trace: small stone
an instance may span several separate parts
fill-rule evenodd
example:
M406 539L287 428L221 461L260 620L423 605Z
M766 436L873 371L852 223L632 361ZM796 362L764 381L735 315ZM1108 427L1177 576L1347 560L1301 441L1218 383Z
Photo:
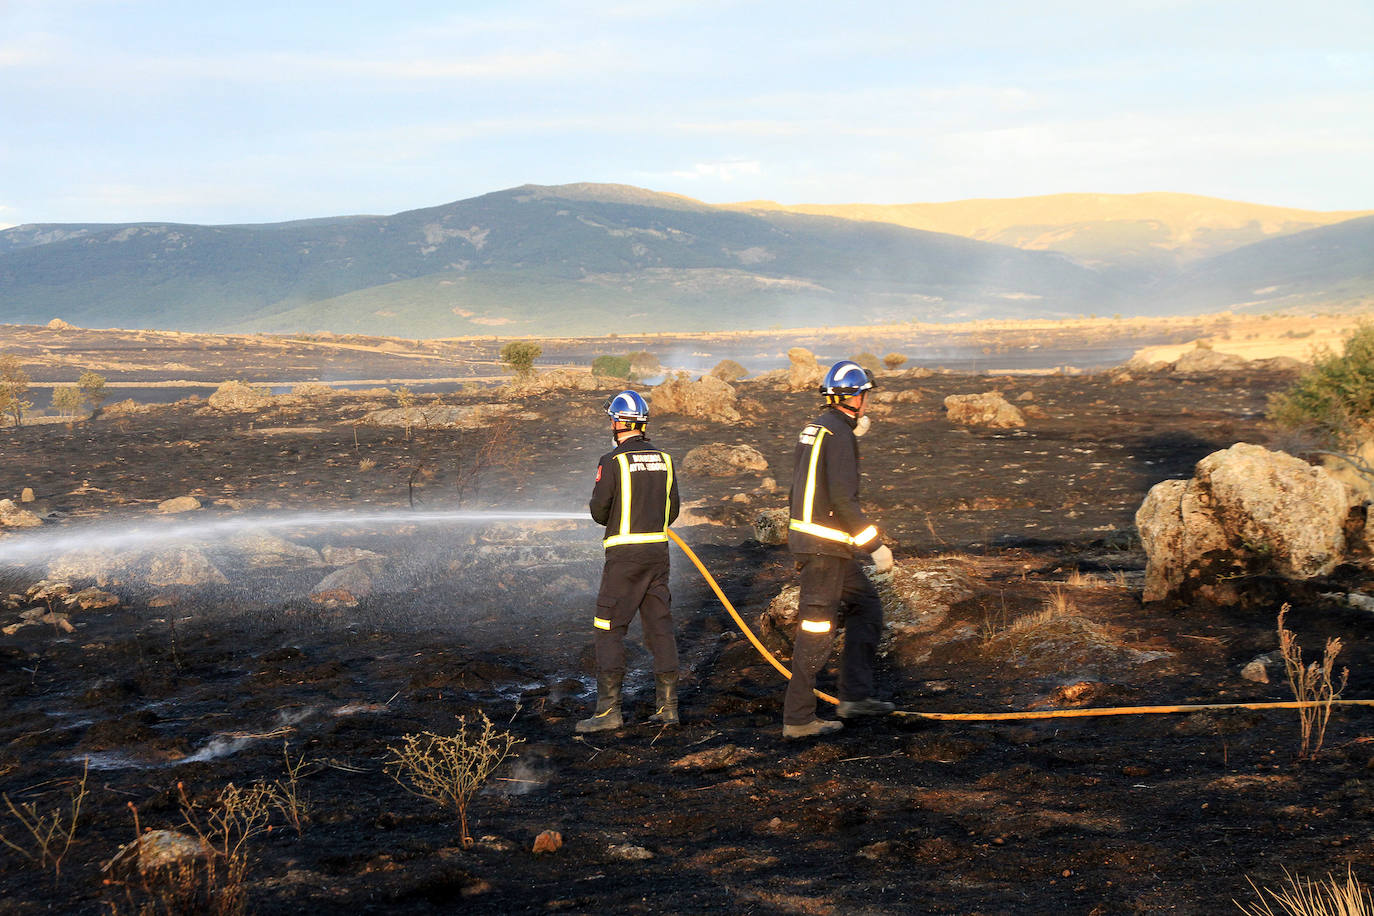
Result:
M460 893L462 897L471 897L489 893L493 890L493 886L487 881L483 879L477 879L461 887Z
M564 843L560 832L552 830L545 830L536 837L533 846L533 853L536 854L557 852Z
M628 844L614 844L608 847L608 854L614 858L629 861L642 861L654 858L653 853L644 847Z
M188 495L164 500L158 504L157 511L162 514L176 514L201 509L201 502L194 497Z
M29 487L22 488L20 499L21 503L30 503L34 502L36 498L33 490Z

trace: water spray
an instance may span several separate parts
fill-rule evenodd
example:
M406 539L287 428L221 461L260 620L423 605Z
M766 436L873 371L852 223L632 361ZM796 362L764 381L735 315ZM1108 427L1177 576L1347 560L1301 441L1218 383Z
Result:
M1021 720L1167 714L1228 710L1296 709L1332 706L1374 706L1374 699L1336 699L1327 701L1285 701L1246 703L1141 706L1135 707L1112 707L983 713L945 713L898 709L889 714L894 716L949 721L1017 721ZM689 558L715 593L729 614L761 656L790 681L791 673L759 640L743 620L711 574L695 554L675 532L668 530L667 535ZM814 689L817 698L837 706L838 698Z

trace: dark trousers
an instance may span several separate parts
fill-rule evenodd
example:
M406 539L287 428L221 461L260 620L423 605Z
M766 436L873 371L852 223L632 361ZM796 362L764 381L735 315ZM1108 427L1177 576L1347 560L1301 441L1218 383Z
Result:
M597 668L600 674L623 674L626 668L624 638L636 612L640 612L644 638L654 658L655 674L678 672L678 656L670 607L669 565L665 550L662 559L623 559L607 554L597 601L595 625L595 649Z
M794 643L791 678L784 697L783 720L786 725L804 725L816 717L816 698L813 693L817 674L829 657L838 625L845 629L845 640L841 660L838 693L840 700L853 701L871 697L873 690L873 669L882 626L882 603L876 591L855 559L801 553L797 557L800 568L800 594L798 626Z

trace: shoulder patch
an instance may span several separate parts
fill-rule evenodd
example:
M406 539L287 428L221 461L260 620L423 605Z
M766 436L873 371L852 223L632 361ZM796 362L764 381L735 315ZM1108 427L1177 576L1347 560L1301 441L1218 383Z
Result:
M602 477L602 465L598 464L595 478L595 482L599 482Z

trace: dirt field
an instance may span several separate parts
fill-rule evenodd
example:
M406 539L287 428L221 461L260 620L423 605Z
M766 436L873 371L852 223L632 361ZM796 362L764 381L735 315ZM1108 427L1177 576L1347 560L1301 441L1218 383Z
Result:
M1374 875L1374 722L1361 710L1337 710L1318 758L1299 763L1297 714L1282 711L997 723L863 722L822 743L780 739L781 679L754 652L680 554L675 554L674 603L684 667L682 727L663 731L643 724L652 696L647 652L632 645L628 727L615 735L576 740L572 724L591 707L590 622L600 551L591 521L430 525L421 516L455 508L459 484L469 485L463 509L581 514L607 436L599 405L610 391L529 398L474 495L467 471L482 433L354 426L368 406L353 398L226 415L192 403L76 424L0 429L0 497L33 487L45 526L0 537L0 563L38 533L73 532L52 557L149 517L159 500L192 493L205 507L165 523L206 523L320 510L416 513L416 520L274 529L297 547L369 549L382 557L372 592L332 603L309 598L328 565L253 566L234 554L212 555L227 581L207 586L149 586L116 574L107 585L119 607L71 613L74 633L34 624L0 637L0 792L50 808L66 800L90 757L89 799L59 879L0 849L0 913L136 911L142 891L103 883L102 865L135 836L131 802L143 827L180 827L177 785L206 805L227 785L283 778L283 743L304 759L309 815L300 833L281 822L253 842L245 889L250 912L1005 914L1223 913L1284 873ZM1263 406L1292 377L1241 372L1213 378L1073 376L904 378L886 387L920 394L879 419L863 444L866 495L901 564L943 563L961 570L973 595L955 605L923 661L886 657L878 683L904 710L951 711L1288 700L1286 684L1242 681L1240 667L1276 647L1275 613L1283 600L1310 659L1329 635L1344 637L1349 697L1374 697L1370 618L1323 600L1322 592L1368 588L1368 570L1346 565L1328 583L1248 583L1261 599L1244 609L1141 607L1143 561L1131 518L1149 486L1240 440L1275 445ZM815 410L815 397L745 382L739 393L767 406L739 426L665 415L652 423L655 442L679 456L705 442L747 442L763 452L782 490L764 493L762 476L681 479L695 524L678 528L750 621L795 577L787 551L752 539L756 511L784 504L794 434ZM405 791L384 773L389 748L416 731L449 733L478 710L525 741L471 808L475 848L462 850L455 816ZM1109 652L1067 658L997 638L1056 595L1114 638ZM1039 409L1024 430L965 429L943 419L943 396L993 388ZM1 624L18 623L42 569L0 570ZM561 850L535 856L531 846L543 830L561 831ZM1122 664L1126 649L1154 662Z

